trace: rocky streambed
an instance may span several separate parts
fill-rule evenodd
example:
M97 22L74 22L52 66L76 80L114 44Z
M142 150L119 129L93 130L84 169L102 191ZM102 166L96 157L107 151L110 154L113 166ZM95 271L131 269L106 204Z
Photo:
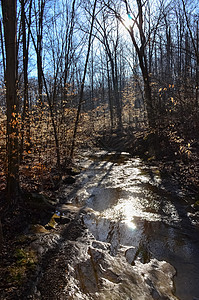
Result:
M71 185L61 185L59 192L59 202L53 220L55 227L49 232L39 232L36 238L30 245L40 256L40 264L30 286L27 286L24 299L112 299L131 299L135 300L166 299L199 300L199 258L198 254L199 240L198 213L190 204L194 199L187 198L180 189L177 183L167 178L162 178L157 166L146 164L139 158L132 158L126 153L114 153L100 152L93 155L84 154L76 163L82 168L82 172L76 177L76 181Z
M177 299L174 295L173 277L176 272L173 266L166 262L155 259L151 259L146 263L141 262L139 259L133 262L128 261L128 250L133 249L122 245L118 248L117 253L113 254L111 243L99 241L84 224L83 218L93 217L93 213L91 210L74 207L67 205L62 205L60 209L66 218L70 218L72 213L75 218L66 226L62 226L58 225L59 229L62 228L60 235L60 240L55 242L54 247L45 254L43 258L42 268L37 278L33 291L26 296L30 299L113 299L173 299ZM41 246L41 239L38 245Z

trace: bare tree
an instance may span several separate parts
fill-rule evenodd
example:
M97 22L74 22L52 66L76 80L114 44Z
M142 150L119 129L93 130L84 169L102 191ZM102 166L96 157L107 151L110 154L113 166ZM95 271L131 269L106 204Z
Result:
M3 36L2 23L0 20L0 34L1 44L2 58L3 65L4 77L4 81L5 79L6 68L5 57L4 45Z
M199 43L198 38L199 34L198 21L196 23L196 39L194 39L194 36L188 16L186 5L184 0L182 0L183 8L183 9L185 16L186 22L190 36L192 43L196 60L196 107L198 107L199 103L199 80L198 76L199 70Z
M11 205L15 204L16 200L19 190L19 175L18 152L18 106L16 86L16 73L17 69L16 58L16 32L17 28L16 23L16 0L2 0L2 10L4 26L5 49L6 55L6 93L7 115L7 156L8 160L7 165L8 165L7 174L7 192L9 201Z
M152 94L149 64L147 53L147 49L151 36L151 32L147 32L145 27L144 16L144 10L147 4L147 1L143 2L142 0L136 0L136 9L131 10L131 6L127 0L122 1L125 5L126 9L126 13L132 21L132 25L128 26L125 22L123 17L111 1L105 2L105 5L120 21L126 29L130 36L134 47L138 57L139 65L141 70L144 86L144 95L148 116L149 126L155 129L155 111L154 111ZM153 28L153 31L156 33L157 28L159 23L160 17L157 20L157 22ZM139 38L137 35L138 32ZM154 36L155 39L155 34Z
M22 159L23 148L24 140L24 135L25 127L27 130L27 142L29 149L30 147L30 130L29 109L28 88L28 61L29 51L30 37L30 33L29 29L27 34L26 22L25 1L21 0L21 15L22 33L23 53L23 87L24 85L23 92L23 104L22 121L21 136L20 155L20 159ZM30 0L29 6L28 9L29 14L28 19L28 21L30 25L31 21L32 0Z
M92 39L92 35L95 18L95 13L97 2L97 0L95 0L94 3L93 7L92 16L91 22L89 35L88 46L87 52L86 59L84 67L84 71L80 89L79 100L79 101L76 118L74 129L74 133L73 134L71 150L70 155L72 157L74 152L75 144L76 137L77 133L78 126L80 114L83 100L83 96L87 69L89 58L91 47Z
M39 100L41 104L42 102L42 92L43 88L42 73L42 52L43 32L43 28L44 12L46 1L47 0L34 0L33 4L35 16L36 26L36 33L37 37L36 41L36 45L37 65L37 70L38 84Z

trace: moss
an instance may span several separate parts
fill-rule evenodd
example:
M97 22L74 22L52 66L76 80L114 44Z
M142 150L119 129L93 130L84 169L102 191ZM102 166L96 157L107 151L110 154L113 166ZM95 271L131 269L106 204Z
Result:
M23 244L21 243L25 243L29 241L30 239L30 237L26 235L21 235L17 238L17 242Z
M14 255L17 259L21 259L25 257L26 255L26 254L25 250L21 249L16 249Z
M156 159L156 157L154 156L152 156L147 159L148 161L152 161Z
M35 269L37 261L37 257L35 252L32 250L31 250L19 248L15 250L14 255L15 261L12 266L11 265L8 269L8 276L7 281L12 283L14 282L19 285L21 285L24 281L26 277L27 272Z
M17 265L21 265L23 266L30 267L34 266L37 261L37 257L35 252L32 250L16 249L14 255L17 261L16 262Z
M71 174L72 176L79 175L81 171L79 171L81 170L76 167L73 167L71 170Z
M199 210L199 200L197 200L194 204L194 208L198 210Z
M23 282L23 278L24 280L26 270L25 266L19 266L13 265L15 266L10 266L8 269L9 274L7 280L7 281L12 283L15 282L19 285L21 285Z

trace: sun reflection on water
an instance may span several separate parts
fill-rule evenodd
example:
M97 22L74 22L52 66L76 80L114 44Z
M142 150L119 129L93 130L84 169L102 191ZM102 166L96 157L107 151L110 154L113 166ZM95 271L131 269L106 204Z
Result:
M136 223L135 225L133 216L135 215L135 210L133 208L132 203L126 202L127 203L123 203L123 208L122 206L123 214L124 218L123 221L130 229L135 230L136 228Z
M136 229L136 226L134 222L132 221L134 220L125 219L124 221L125 225L127 225L129 229L134 230Z

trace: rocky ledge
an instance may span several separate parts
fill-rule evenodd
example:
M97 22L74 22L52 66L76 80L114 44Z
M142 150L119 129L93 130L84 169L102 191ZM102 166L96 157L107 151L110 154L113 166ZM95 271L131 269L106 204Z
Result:
M83 221L85 214L93 213L82 207L77 207L70 204L59 207L59 212L53 216L54 221L51 219L48 226L53 225L50 229L34 228L34 232L30 233L32 240L28 248L35 252L38 259L34 273L24 287L18 290L16 295L12 294L12 298L6 297L2 299L5 299L32 299L37 300L42 299L72 299L76 300L83 299L111 299L115 300L128 299L140 300L144 299L148 300L157 299L177 299L174 295L173 277L175 274L175 270L168 262L152 259L147 263L143 263L137 260L130 264L125 255L126 249L121 247L115 256L111 255L110 244L96 240L86 227Z

